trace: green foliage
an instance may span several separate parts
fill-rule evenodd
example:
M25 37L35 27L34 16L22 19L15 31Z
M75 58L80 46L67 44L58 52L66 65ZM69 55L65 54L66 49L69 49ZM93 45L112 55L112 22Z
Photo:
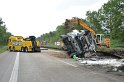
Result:
M124 32L124 0L109 0L108 3L104 4L96 13L96 11L90 12L92 11L88 11L86 15L87 15L87 16L86 20L92 24L96 29L95 28L96 33L100 33L98 32L102 33L103 32L104 34L105 28L110 30L110 37L112 42L112 46L115 46L116 44L123 43L124 41L124 36L123 38Z
M111 48L114 48L118 46L124 46L124 41L117 39L113 39L111 42Z
M7 32L7 28L6 28L4 24L3 26L3 21L1 19L0 22L0 46L6 45L7 44L7 40L10 35L11 37L11 33Z
M38 39L41 41L46 41L48 45L54 45L54 42L58 41L59 39L60 41L60 35L65 33L64 25L59 25L56 29L56 31L51 32L41 35Z
M110 0L108 3L103 5L100 13L103 15L103 20L102 20L104 24L105 27L109 29L110 29L111 34L111 38L114 39L120 39L120 37L123 41L124 40L124 36L123 38L122 35L124 32L124 0Z
M91 12L92 11L87 11L86 16L88 17L86 18L87 22L91 23L89 24L91 28L92 27L96 32L97 33L103 33L101 22L99 18L100 18L99 15L99 13L95 11Z

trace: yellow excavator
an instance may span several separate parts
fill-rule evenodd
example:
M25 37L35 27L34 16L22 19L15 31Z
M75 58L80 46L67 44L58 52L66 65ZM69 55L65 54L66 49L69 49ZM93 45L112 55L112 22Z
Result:
M73 18L71 19L66 19L65 26L66 29L72 28L70 27L74 24L79 24L84 28L92 33L93 37L96 38L96 45L101 46L106 46L108 49L110 46L110 39L105 37L105 35L103 34L96 34L96 32L84 22L82 22L84 21L78 18Z

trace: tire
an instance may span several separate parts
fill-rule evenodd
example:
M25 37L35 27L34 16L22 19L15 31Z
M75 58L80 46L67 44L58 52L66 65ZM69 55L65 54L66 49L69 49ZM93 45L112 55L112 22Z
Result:
M38 50L38 52L41 52L41 50Z
M35 50L36 49L32 48L32 52L35 52Z
M39 49L38 47L37 52L41 52L40 47Z
M24 52L25 51L23 46L21 49L21 52Z
M15 52L16 51L15 48L14 46L12 50Z
M9 46L9 51L12 52L11 46L10 48Z
M28 48L26 46L25 48L25 52L28 52Z

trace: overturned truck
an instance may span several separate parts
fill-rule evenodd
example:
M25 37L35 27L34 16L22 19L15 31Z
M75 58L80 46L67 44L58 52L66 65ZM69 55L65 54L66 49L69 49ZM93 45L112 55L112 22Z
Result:
M96 49L96 43L94 38L91 32L90 32L86 30L81 30L81 32L77 31L78 30L73 30L73 32L71 32L66 35L61 35L63 43L64 43L64 45L66 48L69 56L72 57L75 53L76 55L76 56L81 58L84 57L89 57L93 55L95 55Z
M82 20L78 18L73 18L71 19L66 19L65 23L65 27L66 29L70 29L74 27L74 24L78 24L82 26L82 27L85 29L80 31L80 32L77 30L72 31L74 32L67 33L67 35L61 35L63 43L65 44L65 46L67 49L69 56L74 56L72 55L77 54L75 55L81 58L82 57L88 57L95 54L96 50L95 52L96 48L96 36L95 38L96 34L95 31L91 28Z

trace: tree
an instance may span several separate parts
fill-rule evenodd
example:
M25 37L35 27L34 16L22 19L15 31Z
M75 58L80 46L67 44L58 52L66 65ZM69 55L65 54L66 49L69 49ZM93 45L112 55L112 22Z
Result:
M3 23L2 18L0 18L0 47L2 44L2 46L7 44L7 40L9 37L10 35L11 37L11 33L9 32L7 32L7 28L5 26L7 25L3 25L4 21Z
M97 32L95 33L103 33L102 24L101 26L100 15L101 17L100 13L99 13L95 11L91 12L92 11L87 11L86 16L87 16L86 20L89 24L88 25L93 29Z
M88 11L86 15L87 15L87 16L86 20L92 24L94 26L95 26L96 29L94 30L97 32L102 32L102 28L103 29L105 28L110 29L111 37L113 39L120 39L124 41L124 37L122 37L124 33L124 0L109 0L108 2L101 7L98 11L99 12L95 11L91 12L92 11Z
M124 1L122 0L110 0L108 3L103 5L103 12L102 12L104 15L104 17L106 21L104 22L106 26L106 27L110 29L111 35L113 39L118 39L122 37L123 40L124 38L123 39L122 35L124 31L124 26L123 25L124 21L123 17L124 19Z

